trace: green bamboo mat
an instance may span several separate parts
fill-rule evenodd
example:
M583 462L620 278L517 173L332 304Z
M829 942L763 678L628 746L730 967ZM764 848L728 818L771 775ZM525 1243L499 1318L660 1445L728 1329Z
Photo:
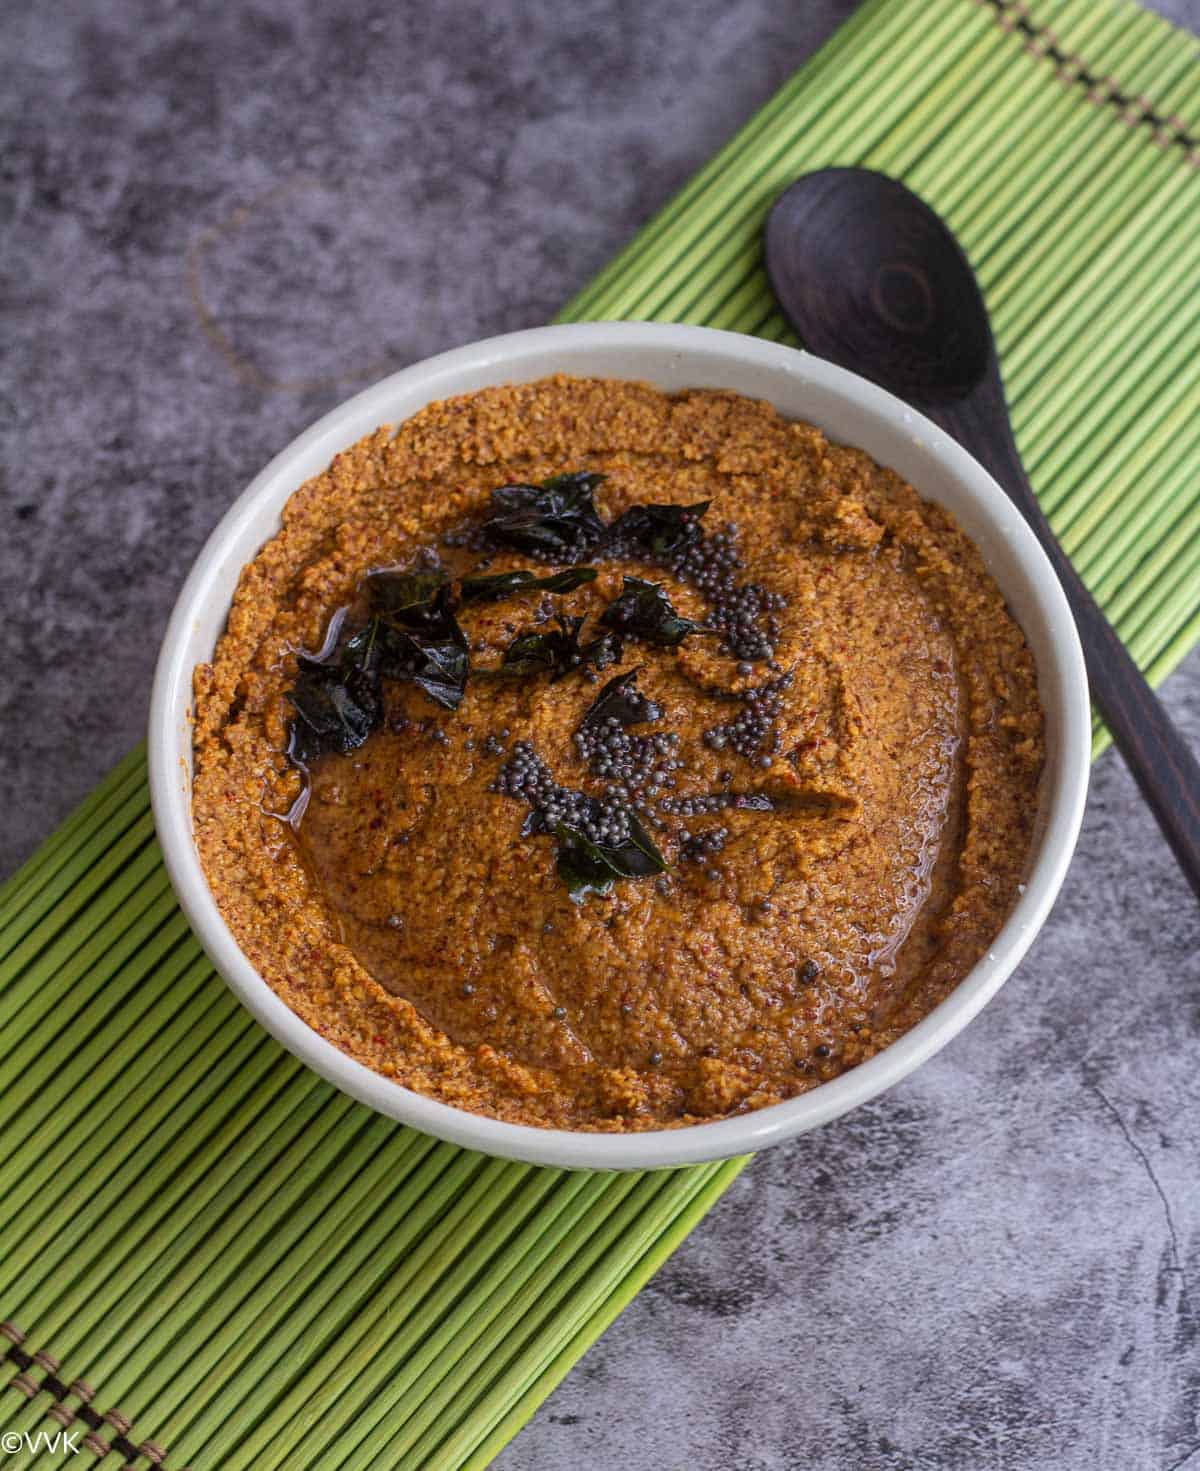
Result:
M130 756L0 892L0 1351L0 1429L10 1435L67 1429L93 1461L173 1471L484 1467L733 1179L743 1162L648 1175L569 1174L497 1162L429 1140L368 1113L304 1071L242 1012L210 970L174 904L151 831L142 752ZM1023 455L1058 533L1151 679L1164 677L1200 634L1200 317L1194 307L1200 255L1200 70L1195 42L1124 1L871 0L563 313L563 318L654 318L698 322L785 340L758 262L757 234L770 200L796 173L829 163L863 163L904 177L947 215L978 267L992 309ZM61 1464L63 1451L13 1452L2 1465Z

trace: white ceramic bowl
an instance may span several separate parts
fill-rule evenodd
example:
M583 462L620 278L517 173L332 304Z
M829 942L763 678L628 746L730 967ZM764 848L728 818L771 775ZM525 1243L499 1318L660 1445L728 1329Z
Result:
M374 1109L442 1139L492 1154L546 1165L595 1168L655 1168L718 1159L764 1148L831 1120L903 1078L955 1036L997 991L1027 950L1056 897L1078 835L1089 772L1090 715L1083 659L1068 605L1048 561L1021 517L987 472L941 430L877 386L811 355L747 336L691 326L631 323L550 326L484 340L402 370L336 408L284 449L251 483L216 528L191 571L170 620L156 672L149 726L149 767L154 813L165 861L181 905L212 962L245 1006L283 1045L330 1082ZM522 1127L462 1111L412 1092L349 1058L302 1022L264 982L242 953L211 897L193 844L190 813L191 677L195 665L212 657L241 568L278 528L282 504L303 481L325 469L334 455L383 423L400 423L433 399L557 373L647 380L667 390L719 386L772 402L784 414L814 422L832 438L862 448L950 510L980 548L1035 656L1047 722L1047 756L1034 849L1024 892L990 950L946 1000L901 1039L873 1059L800 1097L739 1117L677 1129L612 1135Z

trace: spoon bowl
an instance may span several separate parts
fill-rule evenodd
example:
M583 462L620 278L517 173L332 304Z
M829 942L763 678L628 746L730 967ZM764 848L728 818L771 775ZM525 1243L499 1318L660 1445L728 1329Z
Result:
M800 180L779 197L766 226L766 250L773 288L794 321L804 321L804 344L817 354L861 372L899 396L927 404L959 401L984 379L994 352L985 308L972 269L956 240L940 218L899 182L864 169L825 169Z

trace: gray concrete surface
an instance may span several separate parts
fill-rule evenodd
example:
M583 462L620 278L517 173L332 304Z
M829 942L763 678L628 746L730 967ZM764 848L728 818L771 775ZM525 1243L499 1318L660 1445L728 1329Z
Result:
M852 0L549 4L262 3L209 7L85 1L6 8L0 26L5 301L0 562L0 873L9 871L140 735L155 648L184 568L235 492L296 431L362 381L442 347L547 318L853 8ZM842 1122L758 1161L499 1459L504 1470L630 1467L895 1471L916 1468L1200 1471L1200 978L1198 913L1119 761L1099 763L1080 852L1053 918L1018 977L966 1035L902 1087ZM1200 657L1194 655L1164 691L1173 713L1200 743ZM1200 28L1200 0L1174 0L1167 13Z

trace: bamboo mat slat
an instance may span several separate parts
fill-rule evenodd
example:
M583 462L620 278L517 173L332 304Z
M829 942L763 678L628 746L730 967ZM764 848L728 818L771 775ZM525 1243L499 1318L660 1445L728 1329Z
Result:
M734 1179L745 1161L646 1175L574 1175L488 1160L376 1118L308 1073L252 1022L212 973L172 899L150 823L143 751L125 760L0 890L0 1346L0 1428L20 1434L69 1428L93 1462L167 1471L352 1471L377 1465L457 1471L486 1465ZM944 213L978 268L994 321L1018 437L1037 491L1065 545L1151 679L1163 679L1200 636L1200 46L1126 0L870 0L564 310L560 318L685 320L791 341L768 296L757 241L770 201L799 172L829 164L864 164L903 177ZM46 1450L8 1458L13 1467L55 1463Z

